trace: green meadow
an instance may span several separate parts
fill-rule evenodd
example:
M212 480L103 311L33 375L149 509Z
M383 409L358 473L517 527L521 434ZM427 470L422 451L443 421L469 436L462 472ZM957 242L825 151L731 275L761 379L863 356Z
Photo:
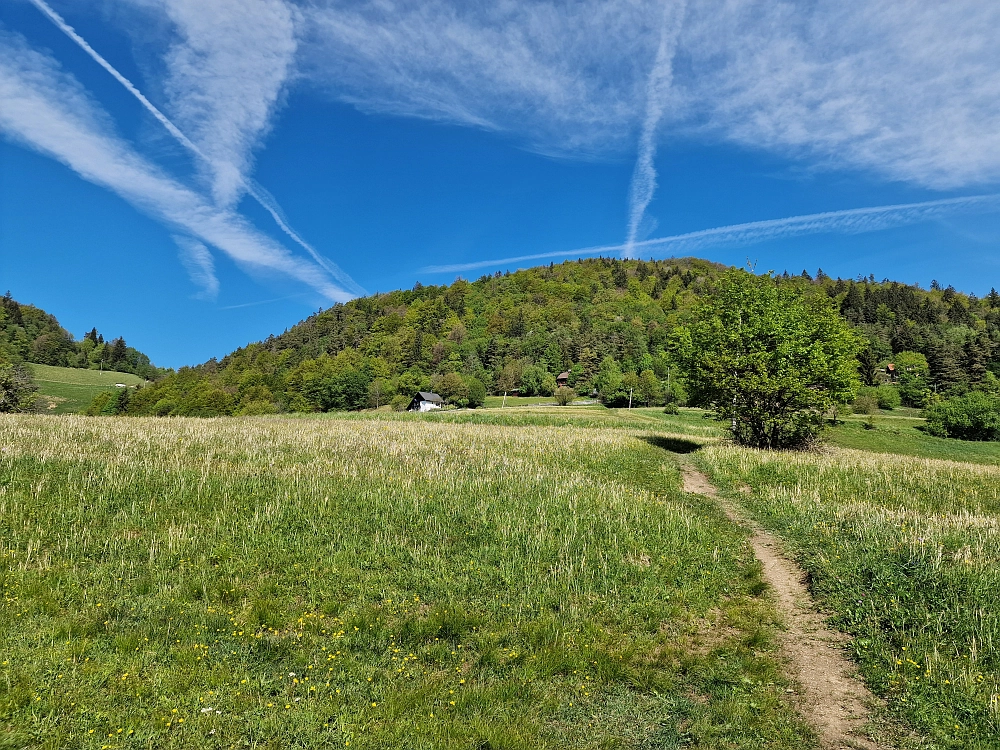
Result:
M569 406L411 414L379 413L205 420L0 416L0 747L62 748L317 747L396 748L814 748L817 742L796 711L796 688L785 672L776 637L781 627L742 527L733 524L707 499L680 491L679 462L694 461L754 520L776 533L807 572L812 592L834 626L854 635L851 653L867 683L883 702L871 731L888 748L996 748L999 744L1000 467L983 445L949 440L950 452L900 417L876 417L874 431L852 418L830 431L830 446L812 453L773 453L734 448L704 412Z
M774 614L743 530L733 526L707 500L682 494L667 434L645 430L471 423L455 419L381 418L170 420L31 416L0 418L0 581L3 593L0 627L0 745L14 747L177 747L549 748L804 747L812 737L792 708L774 644Z
M116 384L120 383L130 386L138 385L144 382L142 378L129 373L61 367L38 364L28 364L34 381L38 387L39 407L42 412L53 414L64 414L79 413L88 407L98 393L116 389Z

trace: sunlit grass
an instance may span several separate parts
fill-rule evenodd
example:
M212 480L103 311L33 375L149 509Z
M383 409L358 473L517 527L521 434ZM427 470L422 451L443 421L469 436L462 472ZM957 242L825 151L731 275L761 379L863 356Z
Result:
M751 451L719 445L700 451L698 460L749 509L759 521L785 538L810 577L811 587L838 626L854 634L857 659L869 684L889 701L890 707L931 738L935 747L1000 748L1000 467L837 449L817 454L783 454Z
M491 424L455 417L258 418L221 420L0 417L0 747L246 747L487 748L810 747L810 735L790 709L772 644L774 616L743 534L708 503L680 493L677 469L661 441L665 432L697 439L698 418L608 414L609 424L648 424L651 430Z

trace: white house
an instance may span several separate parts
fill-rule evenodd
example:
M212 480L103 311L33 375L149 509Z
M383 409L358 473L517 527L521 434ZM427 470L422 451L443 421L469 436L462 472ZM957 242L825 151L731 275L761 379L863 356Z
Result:
M444 401L441 396L432 392L418 392L413 398L408 408L408 411L421 412L426 412L442 408Z

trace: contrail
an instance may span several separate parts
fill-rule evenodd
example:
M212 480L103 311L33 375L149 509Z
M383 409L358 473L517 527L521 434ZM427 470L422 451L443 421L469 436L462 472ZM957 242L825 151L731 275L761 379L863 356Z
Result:
M153 115L180 144L200 159L211 166L211 160L167 117L128 80L84 39L56 12L43 0L28 0L94 60L120 83ZM249 195L270 214L274 221L285 234L309 253L315 262L355 294L364 294L365 290L334 263L320 254L289 226L280 207L270 193L257 183L240 174Z
M730 225L633 243L633 249L679 252L692 252L706 247L727 246L742 246L780 238L832 232L859 234L913 224L957 213L986 213L1000 211L1000 193L912 203L842 210ZM465 263L423 267L420 271L426 273L452 273L533 260L614 254L625 250L627 244L616 244Z
M659 44L655 61L647 83L646 113L639 141L638 154L629 193L629 217L626 241L623 248L624 257L633 257L636 240L644 214L657 188L657 176L654 163L657 131L666 103L666 98L672 83L673 61L686 7L686 0L668 0L664 13Z

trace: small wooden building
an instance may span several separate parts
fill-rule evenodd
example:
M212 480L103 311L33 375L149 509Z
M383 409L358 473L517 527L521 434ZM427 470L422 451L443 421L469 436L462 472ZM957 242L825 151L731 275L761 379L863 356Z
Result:
M407 411L420 412L425 412L442 408L444 401L440 395L432 392L419 392L413 397Z
M560 373L556 378L557 387L563 387L568 386L568 382L570 375L568 371Z

